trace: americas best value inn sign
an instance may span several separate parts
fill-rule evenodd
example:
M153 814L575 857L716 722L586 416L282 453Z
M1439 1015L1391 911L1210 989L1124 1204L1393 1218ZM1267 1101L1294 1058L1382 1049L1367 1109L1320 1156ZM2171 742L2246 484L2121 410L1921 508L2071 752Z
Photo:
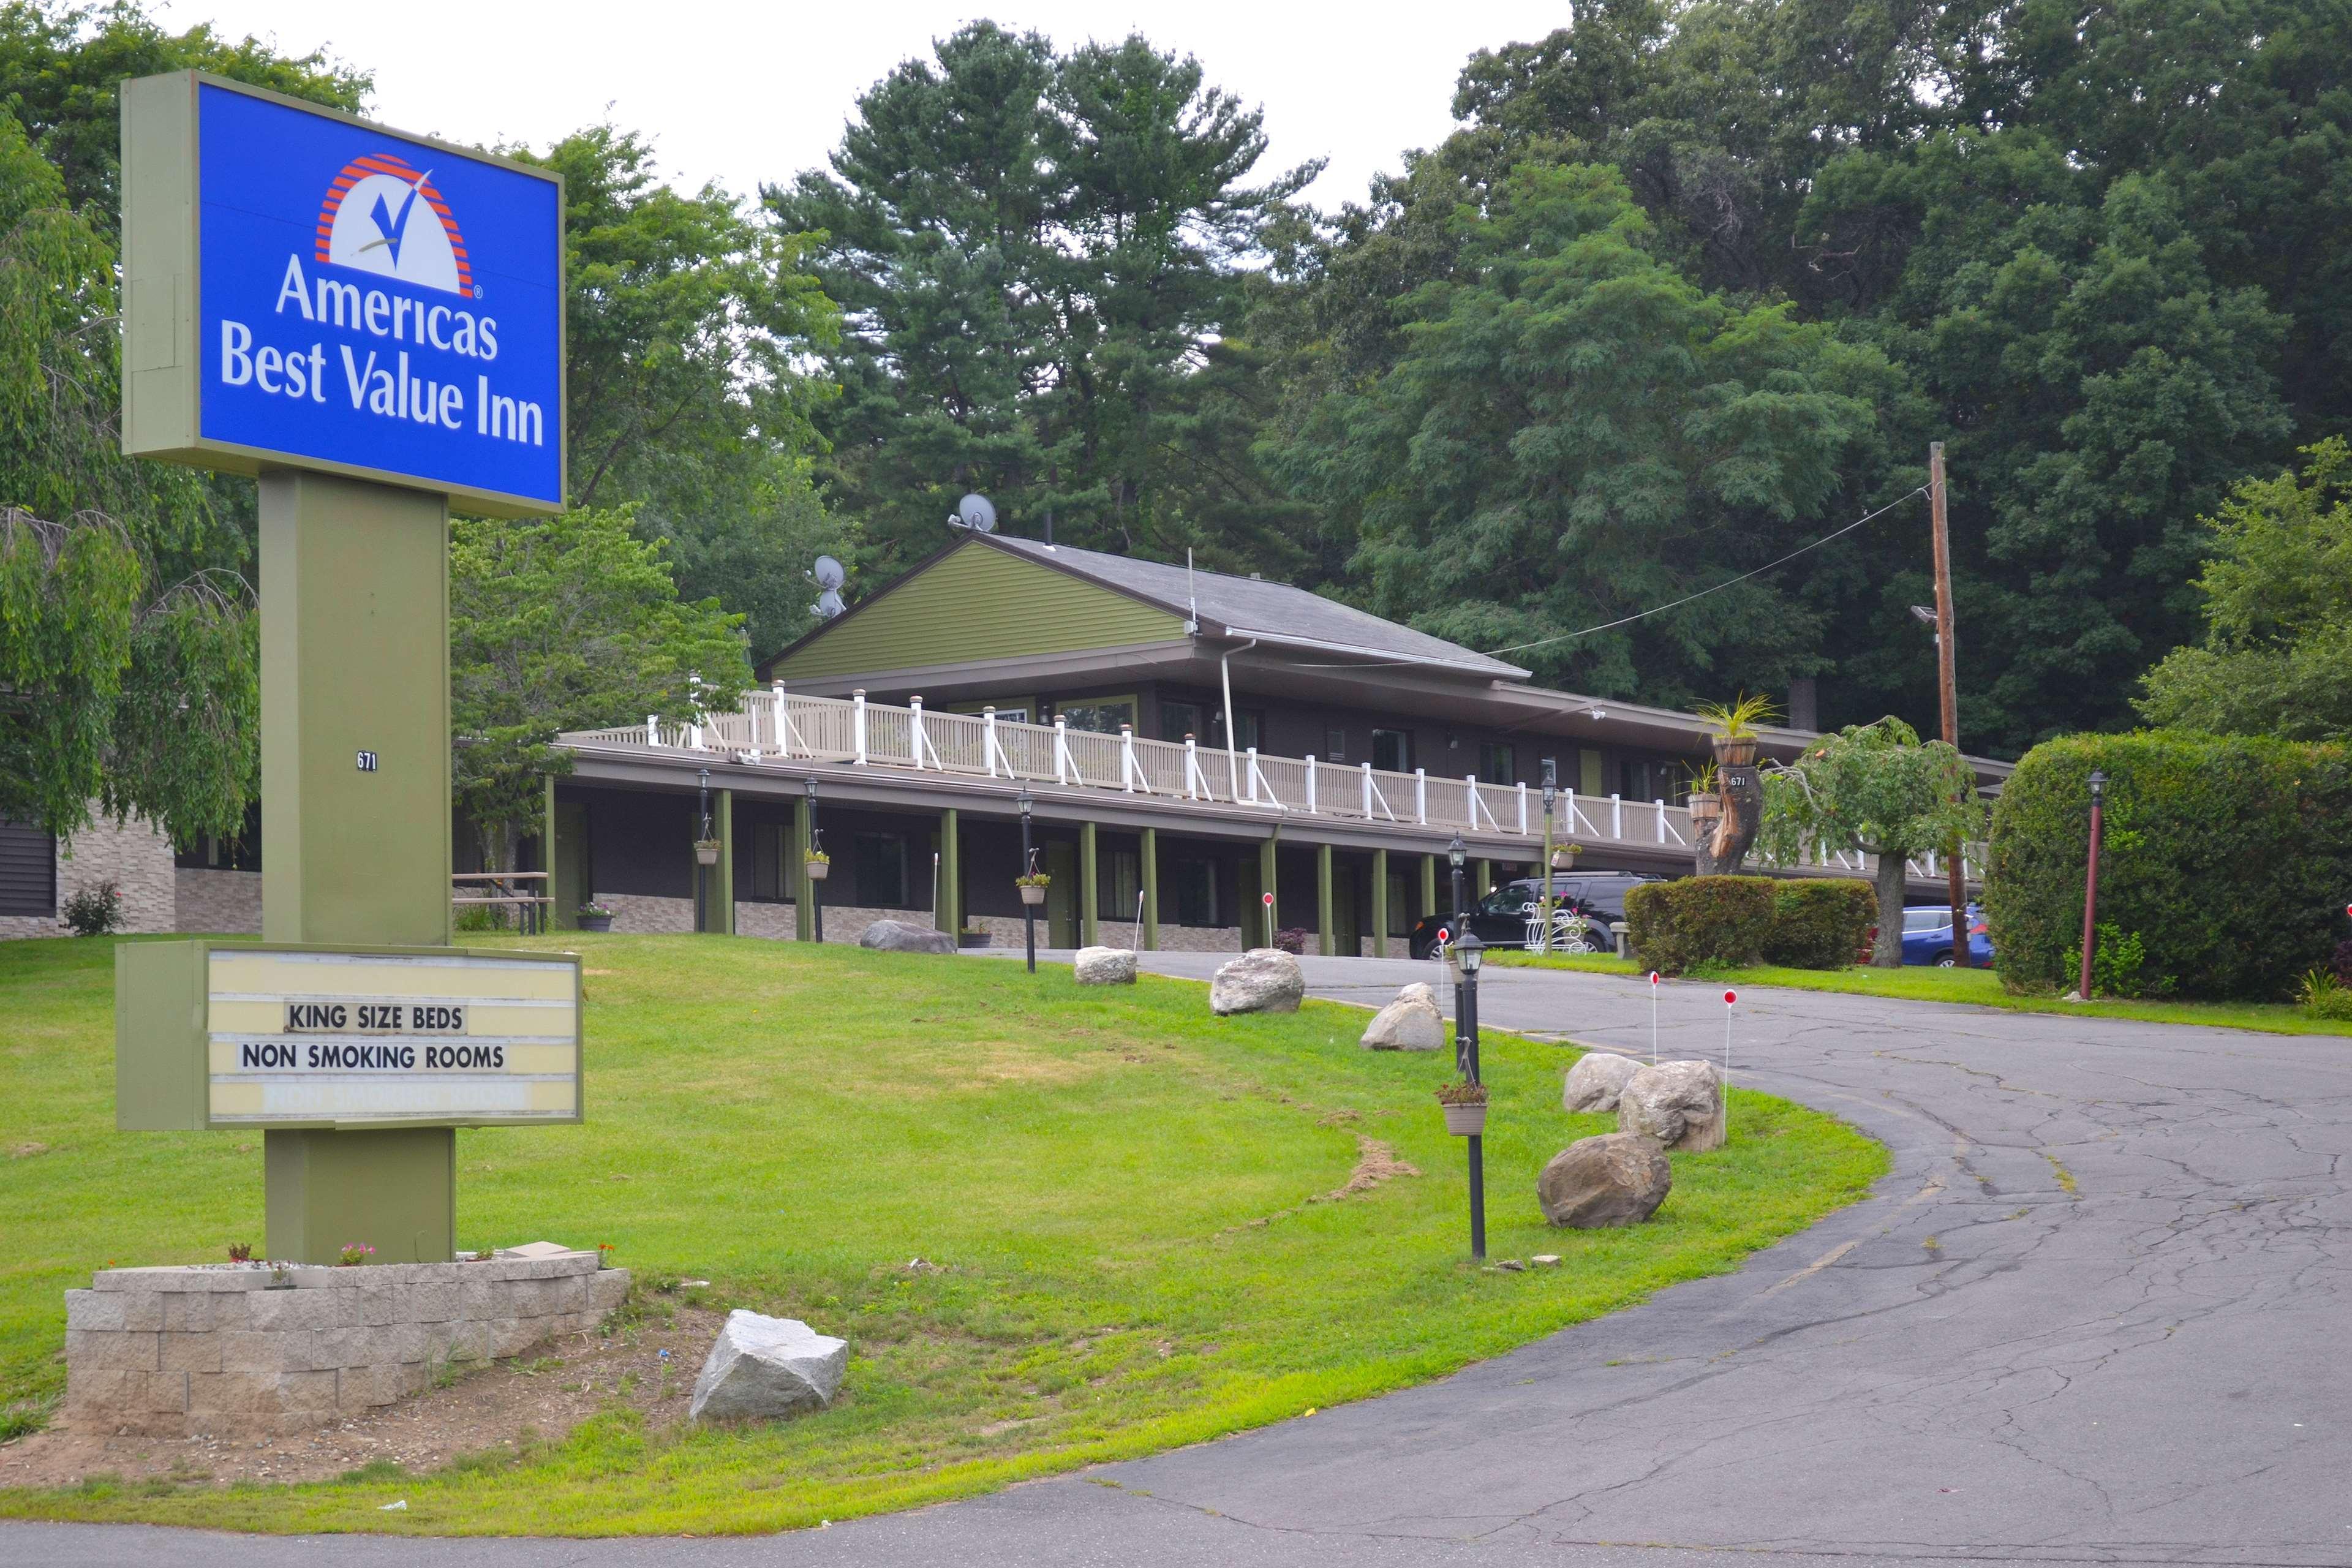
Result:
M546 172L398 133L241 85L184 72L126 84L123 180L127 320L124 445L126 452L251 473L283 465L447 492L460 510L541 513L562 506L563 298L561 182Z

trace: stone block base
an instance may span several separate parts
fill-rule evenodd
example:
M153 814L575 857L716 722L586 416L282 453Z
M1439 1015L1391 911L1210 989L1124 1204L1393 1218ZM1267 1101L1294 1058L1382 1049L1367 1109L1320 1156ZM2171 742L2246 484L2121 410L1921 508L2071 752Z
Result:
M159 1436L282 1435L327 1425L425 1390L445 1363L517 1356L562 1334L593 1331L627 1296L628 1271L600 1268L593 1252L552 1257L351 1268L237 1265L105 1270L93 1276L93 1289L67 1291L68 1427Z

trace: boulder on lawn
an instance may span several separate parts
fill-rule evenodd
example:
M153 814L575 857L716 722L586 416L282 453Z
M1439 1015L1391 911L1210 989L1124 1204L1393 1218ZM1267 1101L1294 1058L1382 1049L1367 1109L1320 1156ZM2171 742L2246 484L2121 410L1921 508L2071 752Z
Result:
M950 954L958 950L954 936L930 927L882 918L870 923L858 939L860 946L876 951Z
M1618 1110L1620 1092L1643 1065L1627 1057L1592 1050L1582 1057L1567 1071L1562 1105L1570 1112L1610 1113Z
M1304 973L1296 957L1276 948L1255 948L1218 967L1209 991L1212 1012L1220 1016L1250 1012L1297 1012L1305 992Z
M1619 1132L1641 1134L1655 1141L1661 1147L1696 1152L1717 1149L1725 1143L1724 1103L1720 1080L1712 1062L1701 1059L1668 1061L1637 1069L1618 1094Z
M846 1370L846 1341L817 1333L802 1321L770 1317L742 1310L730 1311L698 1378L691 1397L689 1417L698 1421L723 1422L777 1418L824 1407L833 1400Z
M1132 951L1099 946L1080 948L1075 956L1074 968L1076 982L1083 984L1134 984L1138 973L1138 955Z
M1598 1228L1631 1226L1649 1219L1669 1194L1672 1179L1671 1164L1655 1141L1641 1135L1622 1131L1582 1138L1554 1157L1539 1173L1536 1194L1548 1223L1559 1227Z
M1445 1019L1428 985L1417 982L1402 988L1397 999L1381 1009L1371 1020L1359 1042L1366 1049L1434 1051L1445 1045Z

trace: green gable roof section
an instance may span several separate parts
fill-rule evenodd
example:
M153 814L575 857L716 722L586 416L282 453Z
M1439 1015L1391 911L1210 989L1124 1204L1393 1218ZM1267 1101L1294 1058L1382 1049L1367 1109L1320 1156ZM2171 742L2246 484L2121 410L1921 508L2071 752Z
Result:
M1203 637L1325 654L1343 662L1419 668L1427 672L1483 682L1525 680L1525 669L1291 585L1005 536L968 536L776 655L762 670L762 677L790 681L1134 647Z
M1187 634L1183 616L1103 584L997 547L982 535L964 540L782 651L765 668L766 678L786 681L993 659L1066 653L1182 639Z

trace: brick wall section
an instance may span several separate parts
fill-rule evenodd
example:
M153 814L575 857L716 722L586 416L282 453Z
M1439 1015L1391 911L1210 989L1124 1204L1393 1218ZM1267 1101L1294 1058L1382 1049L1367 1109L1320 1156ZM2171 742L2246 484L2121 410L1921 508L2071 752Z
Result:
M119 826L105 816L58 847L57 882L60 904L82 888L112 879L121 893L123 921L120 929L128 932L162 933L178 931L175 870L172 843L142 819L133 816Z
M177 931L189 933L223 934L259 934L262 929L261 873L219 869L181 868L176 871Z
M351 1268L289 1267L289 1289L269 1289L274 1271L260 1265L118 1269L95 1274L92 1289L66 1291L68 1385L64 1419L68 1429L166 1436L280 1435L331 1424L425 1390L442 1363L516 1356L558 1335L593 1331L627 1295L627 1270L599 1270L593 1253L554 1258Z

